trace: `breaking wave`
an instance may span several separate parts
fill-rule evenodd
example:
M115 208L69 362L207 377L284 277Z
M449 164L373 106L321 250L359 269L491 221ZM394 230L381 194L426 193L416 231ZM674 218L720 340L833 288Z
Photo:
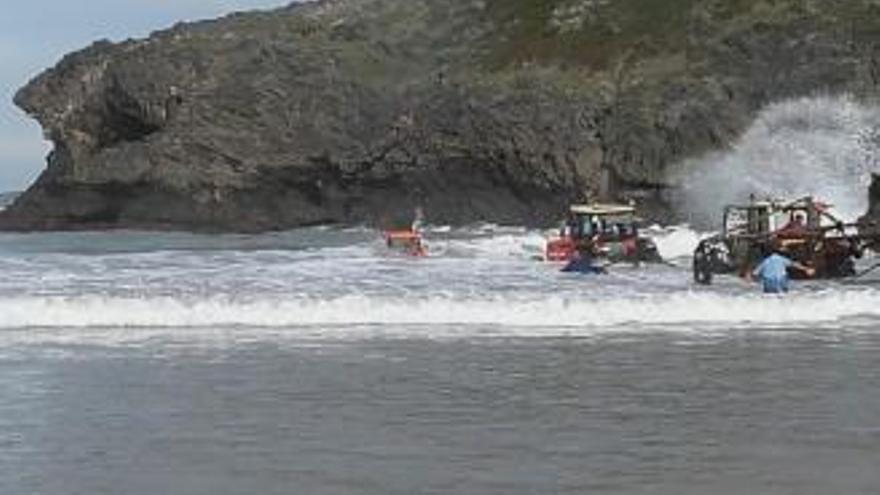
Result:
M880 171L880 107L860 102L849 96L827 96L783 101L766 107L747 131L728 151L712 153L698 159L689 161L673 173L672 182L680 185L683 192L679 208L693 223L715 225L725 204L746 202L751 193L763 197L799 197L811 194L833 203L838 213L846 220L853 220L864 213L867 207L867 190L871 173Z
M405 326L407 335L418 336L420 327L430 334L440 326L459 326L456 332L482 332L491 327L491 333L530 334L529 329L550 329L554 332L568 334L589 333L598 330L664 326L686 331L715 326L796 327L828 325L861 317L880 317L880 291L863 288L794 293L784 298L747 294L691 291L616 298L590 299L585 297L544 295L540 297L521 295L476 299L436 296L423 298L348 295L332 299L269 300L238 302L219 297L188 301L171 298L152 298L144 299L92 296L58 298L28 297L0 300L0 329L42 328L205 328L248 327L262 328L379 325L392 333Z
M669 260L691 256L694 250L700 241L709 235L693 229L689 226L685 225L664 228L657 226L652 227L645 232L649 236L653 239L661 256L665 259Z
M546 232L515 227L486 226L466 229L430 229L426 234L431 256L421 260L390 254L372 232L310 229L279 235L237 238L143 237L135 233L48 235L6 238L6 254L0 257L0 342L39 342L43 337L80 343L94 336L96 344L184 339L233 335L235 339L312 338L389 338L577 336L654 331L720 334L730 329L872 328L880 318L880 291L870 286L796 284L796 291L784 298L766 297L734 278L707 289L695 287L683 258L689 255L703 234L686 226L646 228L671 265L618 266L602 278L562 274L558 264L533 261L543 250Z
M487 236L485 231L477 230L473 231L485 235L478 237L445 240L430 238L434 232L428 232L426 237L429 246L434 254L445 256L528 259L542 256L548 238L552 237L556 234L555 230L543 232L521 228L489 226L494 228ZM666 259L675 259L691 255L699 242L709 234L696 230L687 225L664 227L653 225L643 231L654 240L661 255Z

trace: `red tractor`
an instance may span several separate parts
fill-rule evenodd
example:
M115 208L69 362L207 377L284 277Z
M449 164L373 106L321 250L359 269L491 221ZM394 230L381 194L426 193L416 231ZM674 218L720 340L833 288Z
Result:
M545 259L551 261L567 262L573 259L577 252L587 253L594 258L604 259L610 262L658 262L662 261L655 244L650 238L640 236L639 229L640 220L636 216L634 206L610 204L592 204L588 205L571 205L567 217L561 225L558 237L550 239L546 244Z
M872 239L865 238L858 233L856 224L846 224L831 213L831 205L818 201L810 196L791 201L754 200L745 205L732 205L725 208L721 233L700 242L694 253L693 270L695 282L702 284L711 284L714 275L725 274L747 275L775 246L781 249L789 258L815 270L814 278L840 278L856 275L855 262ZM802 278L802 274L792 272L793 276Z

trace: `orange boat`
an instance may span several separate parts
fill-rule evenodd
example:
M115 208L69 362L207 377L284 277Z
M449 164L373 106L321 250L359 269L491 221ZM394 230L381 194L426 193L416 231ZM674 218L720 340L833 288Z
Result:
M411 256L420 257L427 256L427 251L425 247L420 233L411 229L405 229L403 230L387 230L383 232L383 237L388 248L399 251Z

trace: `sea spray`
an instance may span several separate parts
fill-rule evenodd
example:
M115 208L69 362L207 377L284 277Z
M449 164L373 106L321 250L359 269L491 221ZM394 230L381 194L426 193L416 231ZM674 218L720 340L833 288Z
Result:
M679 210L695 224L706 227L717 225L724 205L746 202L752 193L760 197L792 198L813 195L835 204L835 211L846 220L852 220L863 214L867 207L867 189L871 173L880 169L880 107L860 102L849 96L826 96L785 101L770 105L761 112L753 124L730 150L717 152L686 162L672 173L672 181L681 187L682 194L677 198Z

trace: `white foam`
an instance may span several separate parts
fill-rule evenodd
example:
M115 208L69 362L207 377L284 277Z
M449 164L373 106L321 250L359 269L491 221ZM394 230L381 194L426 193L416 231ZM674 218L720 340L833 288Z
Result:
M699 241L711 234L699 232L686 225L665 228L654 226L646 230L645 234L651 237L655 243L661 256L665 259L673 259L691 256Z
M450 239L427 239L432 253L439 256L460 256L486 258L495 258L530 259L543 255L547 240L555 235L555 231L542 232L534 230L508 228L496 231L491 236L482 235L477 237ZM644 234L654 240L662 257L667 260L691 256L699 241L712 234L695 230L687 225L664 227L654 225L644 230ZM473 234L473 231L460 231L459 235ZM496 225L485 228L500 229Z
M750 195L781 197L798 197L811 194L833 203L838 213L846 220L852 220L864 213L867 206L867 189L871 173L880 170L880 107L866 104L846 96L795 99L776 103L766 107L747 131L727 152L716 152L688 162L673 172L672 180L680 184L684 191L682 211L698 221L717 221L724 204L745 202Z
M428 242L430 247L436 247L439 255L490 258L511 258L528 259L543 253L547 237L536 231L523 231L514 233L496 233L495 235L461 239L451 239L443 241Z
M495 298L464 299L451 296L405 297L353 295L321 300L308 298L237 301L219 297L187 301L169 297L129 298L94 296L72 297L25 297L0 300L0 329L44 328L158 328L279 327L377 325L390 328L403 326L428 331L439 326L459 326L459 332L481 332L488 326L502 328L502 332L521 333L522 329L550 328L572 332L621 327L676 326L683 330L712 326L798 326L833 323L854 317L880 317L880 292L869 289L795 293L785 297L768 297L763 295L689 291L622 298L591 299L586 295L554 296L509 295Z

